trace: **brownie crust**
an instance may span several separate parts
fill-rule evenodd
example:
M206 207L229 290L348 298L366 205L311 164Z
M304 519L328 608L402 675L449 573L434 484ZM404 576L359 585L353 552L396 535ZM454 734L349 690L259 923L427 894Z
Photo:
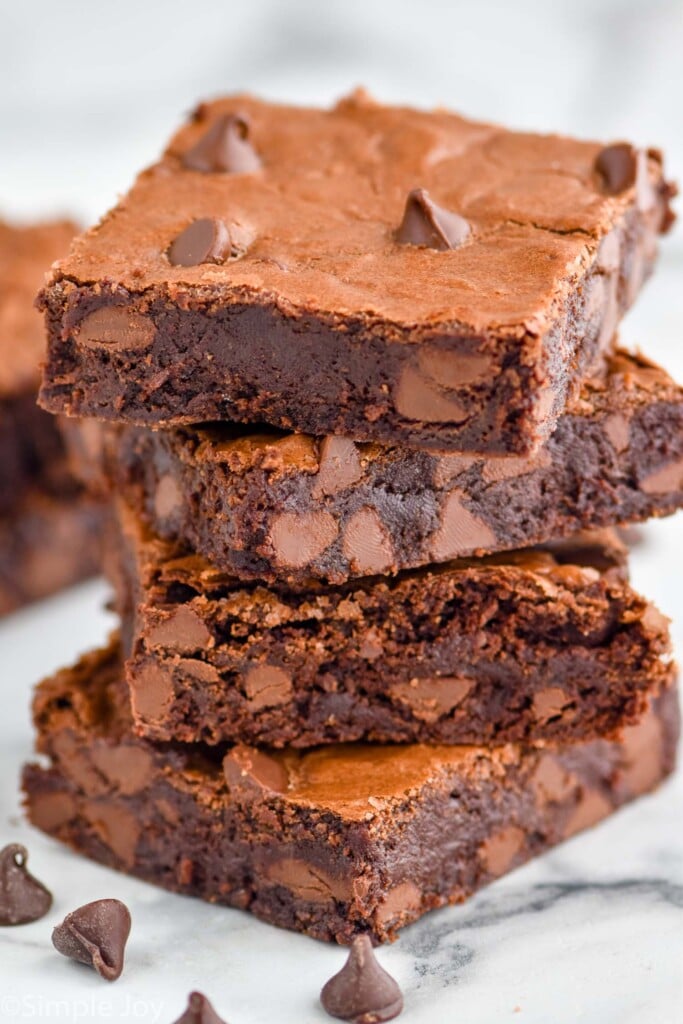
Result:
M123 644L136 728L156 741L233 742L299 747L362 740L381 742L493 743L528 740L561 740L603 735L638 716L655 679L667 680L669 639L666 620L627 585L623 549L613 540L592 536L549 550L521 552L482 561L462 561L389 579L378 577L336 588L315 583L297 592L282 586L245 585L219 573L201 558L151 536L125 507L118 508L120 539L107 559L123 621Z
M577 532L670 514L683 505L683 392L662 370L640 357L620 352L609 361L606 374L585 384L579 397L563 414L553 435L535 455L527 458L460 456L359 443L345 438L301 435L218 425L162 431L65 419L75 469L88 485L121 491L159 537L180 540L218 568L242 578L300 584L312 577L336 584L365 575L393 573L431 563L539 544Z
M657 234L672 222L660 153L632 153L633 175L619 190L606 189L595 169L603 148L595 143L524 134L466 121L452 114L383 107L359 92L328 111L269 105L244 95L201 105L172 141L161 162L143 173L117 208L75 243L70 256L58 265L41 297L49 333L49 352L41 396L45 409L70 415L162 425L218 420L268 423L280 428L441 450L528 454L550 433L561 411L610 344L619 318L634 300L655 259ZM465 236L454 248L404 243L397 234L407 196L415 187L427 188L435 201L465 220ZM261 164L237 173L196 168L195 147L227 121L240 123ZM177 263L174 244L198 222L233 240L229 250Z
M119 656L114 648L92 655L40 685L34 705L40 752L51 760L48 769L29 764L24 773L27 810L33 824L88 857L171 890L247 910L268 922L322 939L348 942L359 932L383 942L430 909L465 900L473 891L611 813L624 803L652 789L672 770L679 727L677 695L672 687L655 698L638 723L623 729L618 738L542 747L347 746L302 752L266 752L243 746L213 752L177 744L156 746L133 735Z

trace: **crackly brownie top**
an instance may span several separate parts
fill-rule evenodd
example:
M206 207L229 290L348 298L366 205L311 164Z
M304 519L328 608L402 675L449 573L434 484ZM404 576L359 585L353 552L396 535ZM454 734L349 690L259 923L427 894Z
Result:
M123 287L137 293L154 287L173 301L273 302L283 310L393 322L418 329L444 323L465 330L517 333L539 330L595 259L600 241L631 207L654 210L658 224L669 226L660 155L559 137L512 132L445 112L381 106L359 91L329 110L273 105L242 94L201 105L175 136L161 161L141 174L131 191L100 224L80 238L53 278Z
M34 306L35 295L52 263L67 252L70 242L77 230L74 224L62 221L19 227L0 222L0 396L15 395L39 389L39 365L42 360L45 347L44 325Z

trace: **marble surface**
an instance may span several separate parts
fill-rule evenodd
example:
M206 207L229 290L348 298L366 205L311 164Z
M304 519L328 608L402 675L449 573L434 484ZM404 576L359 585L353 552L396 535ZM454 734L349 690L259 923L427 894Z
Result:
M100 214L144 162L152 159L180 114L202 95L240 88L300 101L328 101L362 81L382 98L453 105L472 115L530 127L608 138L631 137L666 148L674 173L683 178L683 141L679 126L683 5L677 0L575 0L570 4L462 0L456 5L400 0L348 0L344 4L258 0L240 6L193 0L191 26L184 30L185 0L87 5L71 0L55 5L26 0L19 4L0 3L4 48L0 77L0 211L22 218L69 210L88 220ZM98 581L0 622L0 669L5 700L0 721L0 843L22 841L30 847L32 868L56 893L50 917L23 928L0 930L0 1020L118 1021L171 1022L181 1014L191 988L203 989L230 1024L314 1024L328 1019L316 1005L320 986L344 961L342 951L258 923L247 916L165 894L75 857L22 823L17 790L19 768L32 749L27 707L33 682L104 638L113 621L101 610L107 589ZM660 791L484 891L467 905L436 913L409 929L379 957L405 988L405 1023L532 1024L680 1024L683 1019L683 773ZM50 928L78 903L104 896L116 896L130 904L134 922L125 974L114 986L52 952ZM668 242L661 269L624 325L623 334L683 380L683 247L679 230ZM633 581L671 617L677 650L683 652L683 516L647 526L633 554Z

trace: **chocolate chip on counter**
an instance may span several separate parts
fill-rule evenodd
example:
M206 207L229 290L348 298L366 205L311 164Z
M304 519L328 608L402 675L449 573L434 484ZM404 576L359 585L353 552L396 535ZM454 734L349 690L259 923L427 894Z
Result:
M196 991L191 993L188 999L188 1005L185 1011L173 1024L227 1024L224 1020L218 1016L209 1000L202 994Z
M638 162L637 158L638 154L634 147L627 143L617 143L605 147L600 151L595 159L594 168L599 180L603 192L609 195L617 195L636 183Z
M415 189L408 194L402 222L396 233L396 238L399 243L427 247L443 251L457 248L464 243L471 233L470 225L464 218L433 203L425 189Z
M29 923L42 918L50 909L52 902L52 895L40 882L31 875L27 869L28 853L25 847L19 844L9 844L0 851L0 926L10 926Z
M115 899L102 899L87 904L67 915L63 922L52 931L52 942L56 949L63 955L94 968L100 976L109 981L114 981L122 974L125 948L131 926L130 912L123 903Z
M223 221L212 218L202 218L194 221L178 235L168 250L168 257L171 265L194 266L211 262L222 263L231 251L231 242L230 233Z
M227 114L218 119L199 140L195 145L184 154L182 161L187 168L207 173L214 172L232 173L236 174L253 172L261 168L261 161L249 139L249 122L243 115Z
M329 1015L355 1024L377 1024L394 1019L403 1010L403 996L397 983L377 962L370 939L367 935L361 935L353 940L347 961L342 970L327 982L321 991L321 1003Z

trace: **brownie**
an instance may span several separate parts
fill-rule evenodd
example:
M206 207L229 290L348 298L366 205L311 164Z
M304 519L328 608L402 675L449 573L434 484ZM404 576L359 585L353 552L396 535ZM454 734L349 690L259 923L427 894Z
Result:
M423 452L402 447L384 448L336 437L324 438L222 425L155 431L143 427L104 425L91 420L66 420L74 464L90 486L101 486L102 470L115 491L125 491L134 507L160 537L180 540L221 569L240 577L301 583L312 576L336 584L366 574L389 573L454 558L533 545L589 529L669 514L683 505L683 391L661 370L641 357L620 353L610 360L607 375L589 382L561 418L554 434L533 457L482 457Z
M38 485L52 493L60 491L63 481L62 444L53 419L36 405L40 377L40 364L44 357L46 343L42 320L34 308L34 297L52 263L67 250L78 227L66 220L28 226L15 226L0 220L0 516L10 511L24 491Z
M510 131L443 112L381 106L359 91L329 110L276 106L242 94L200 105L172 140L161 161L141 174L130 193L58 263L41 297L49 332L49 352L42 391L43 406L53 412L155 425L210 421L266 422L280 428L441 450L527 454L549 435L561 410L610 344L618 319L635 298L655 259L657 234L673 222L660 152Z
M67 220L24 226L12 225L0 220L0 616L98 572L101 561L100 546L105 512L100 503L85 497L67 462L65 447L55 419L37 406L40 370L46 347L43 322L34 307L34 296L51 264L66 251L78 228Z
M115 647L92 654L39 686L34 706L39 752L51 759L48 768L30 764L23 773L28 813L33 824L91 858L172 890L248 910L265 920L322 939L346 942L363 931L381 942L430 909L464 900L476 889L609 814L625 802L652 789L673 769L679 709L674 688L661 692L635 725L624 728L618 737L540 746L337 746L305 751L260 751L244 745L223 749L177 744L156 745L134 735L119 655Z
M446 564L441 567L334 587L314 582L306 589L244 584L220 573L198 556L151 536L127 508L118 508L120 538L107 559L123 621L123 643L136 729L157 741L235 742L298 747L362 740L381 742L497 743L527 740L571 740L606 733L641 713L648 689L667 678L669 641L666 620L625 582L625 551L614 537L589 536L551 548Z
M50 494L41 489L27 490L9 513L0 515L0 616L9 613L28 603L41 599L96 574L101 567L101 544L106 512L101 503L85 496L75 488L60 494Z

